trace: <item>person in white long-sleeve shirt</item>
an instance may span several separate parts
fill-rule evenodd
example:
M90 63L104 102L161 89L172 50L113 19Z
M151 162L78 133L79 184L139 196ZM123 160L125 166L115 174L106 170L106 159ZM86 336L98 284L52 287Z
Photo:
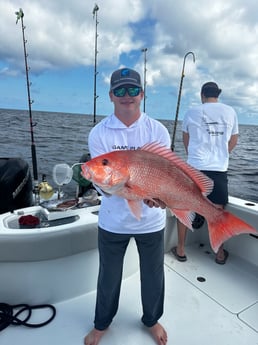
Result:
M164 232L166 216L165 211L165 205L159 200L155 202L148 200L143 201L141 220L137 220L132 214L125 199L114 195L110 196L103 195L99 213L98 243L100 258L100 263L97 288L97 295L95 312L94 327L84 339L84 345L97 345L111 323L117 312L118 307L122 276L123 260L127 246L132 236L135 240L139 254L141 279L141 290L143 314L141 319L143 323L150 331L158 345L165 345L167 341L167 334L164 328L158 321L163 314L164 294ZM91 130L88 140L89 149L92 158L105 153L117 150L136 150L148 143L155 142L170 148L170 137L166 128L158 121L141 112L140 107L144 95L139 73L129 68L123 68L114 72L111 77L109 97L114 106L114 113L104 119Z

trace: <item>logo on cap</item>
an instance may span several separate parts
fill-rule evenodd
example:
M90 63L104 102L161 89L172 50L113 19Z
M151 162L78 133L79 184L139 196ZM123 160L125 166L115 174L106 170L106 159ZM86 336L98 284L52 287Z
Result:
M131 75L130 74L130 73L129 69L122 69L121 72L121 76L124 77Z

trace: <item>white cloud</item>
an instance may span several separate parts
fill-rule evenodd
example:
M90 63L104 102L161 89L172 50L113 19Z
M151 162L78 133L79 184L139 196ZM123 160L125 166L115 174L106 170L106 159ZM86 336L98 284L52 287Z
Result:
M225 101L233 101L244 112L248 108L253 115L257 110L258 44L258 22L257 18L258 4L257 0L215 0L193 0L189 1L175 0L171 1L163 0L99 0L98 24L98 62L102 72L99 76L105 80L112 70L127 61L123 56L135 64L138 69L142 68L143 61L140 49L147 46L147 81L149 89L161 86L173 88L172 93L178 88L184 55L192 50L197 60L194 64L190 55L187 59L185 66L186 79L183 92L188 98L188 104L199 101L199 90L202 83L208 80L216 80L222 88ZM22 5L25 16L26 34L30 65L34 73L42 73L46 71L65 68L69 69L78 66L93 66L94 60L95 21L92 14L96 1L23 0ZM2 0L0 4L1 17L0 26L1 37L0 54L0 68L7 73L16 75L18 69L23 74L24 64L22 50L20 22L15 26L16 17L15 13L22 4L17 0Z

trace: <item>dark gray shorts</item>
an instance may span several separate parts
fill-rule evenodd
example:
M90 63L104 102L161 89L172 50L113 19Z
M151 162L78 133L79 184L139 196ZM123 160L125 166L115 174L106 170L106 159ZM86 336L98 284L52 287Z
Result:
M212 192L207 196L209 200L216 204L222 205L226 205L228 202L228 182L227 171L225 172L211 171L204 171L202 170L203 173L214 181L214 187Z

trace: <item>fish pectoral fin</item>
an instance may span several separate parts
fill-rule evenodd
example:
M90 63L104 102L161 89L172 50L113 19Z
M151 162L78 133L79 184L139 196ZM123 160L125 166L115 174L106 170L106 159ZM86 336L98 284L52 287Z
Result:
M192 223L195 217L195 212L193 212L188 210L178 209L174 209L174 208L170 210L180 221L182 223L186 226L193 231Z
M142 201L140 200L127 200L129 208L130 208L130 210L134 216L135 216L137 220L140 220L141 219L142 207Z

